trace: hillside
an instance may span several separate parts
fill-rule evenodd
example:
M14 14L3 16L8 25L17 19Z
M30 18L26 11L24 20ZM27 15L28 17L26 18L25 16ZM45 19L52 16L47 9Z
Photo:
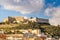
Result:
M60 37L60 27L58 26L53 26L48 24L44 24L33 22L29 21L28 24L20 23L3 23L1 24L0 22L0 31L2 29L6 32L4 33L11 34L12 33L11 30L19 30L14 32L15 33L22 33L18 31L21 29L40 29L42 33L44 33L49 36L56 37Z

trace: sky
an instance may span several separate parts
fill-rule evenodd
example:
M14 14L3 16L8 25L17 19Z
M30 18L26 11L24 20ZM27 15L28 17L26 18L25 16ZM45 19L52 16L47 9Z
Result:
M42 18L49 19L49 23L52 25L57 25L55 26L60 25L60 0L0 0L0 22L4 20L3 19L7 18L9 16L24 16L29 18L30 17L37 17Z

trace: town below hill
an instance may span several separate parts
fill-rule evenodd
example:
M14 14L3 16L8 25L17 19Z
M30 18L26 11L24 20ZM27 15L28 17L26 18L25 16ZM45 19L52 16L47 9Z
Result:
M24 34L24 32L28 32L26 31L33 33L33 34L37 35L43 33L49 37L60 38L60 26L59 25L57 26L53 26L49 24L49 20L48 19L38 18L32 18L32 17L28 19L26 19L23 17L9 17L5 19L4 18L3 22L0 23L0 30L3 30L5 35L6 33L7 35L10 34ZM33 32L33 30L38 30L34 33ZM1 33L1 32L0 31L0 33Z

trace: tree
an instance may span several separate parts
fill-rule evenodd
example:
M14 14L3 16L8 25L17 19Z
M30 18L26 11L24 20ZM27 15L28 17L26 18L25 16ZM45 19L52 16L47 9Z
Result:
M50 26L52 27L45 27L44 29L46 34L47 33L49 34L53 37L58 37L56 36L60 37L60 27Z

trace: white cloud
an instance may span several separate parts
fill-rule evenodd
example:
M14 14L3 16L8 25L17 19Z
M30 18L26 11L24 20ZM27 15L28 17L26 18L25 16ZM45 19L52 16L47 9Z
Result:
M49 21L51 25L56 25L54 26L60 25L60 7L54 7L50 8L47 8L45 11L46 14L51 17L49 20Z
M31 13L42 9L44 5L44 0L0 0L0 4L4 6L5 9L11 10L15 10L24 14Z

